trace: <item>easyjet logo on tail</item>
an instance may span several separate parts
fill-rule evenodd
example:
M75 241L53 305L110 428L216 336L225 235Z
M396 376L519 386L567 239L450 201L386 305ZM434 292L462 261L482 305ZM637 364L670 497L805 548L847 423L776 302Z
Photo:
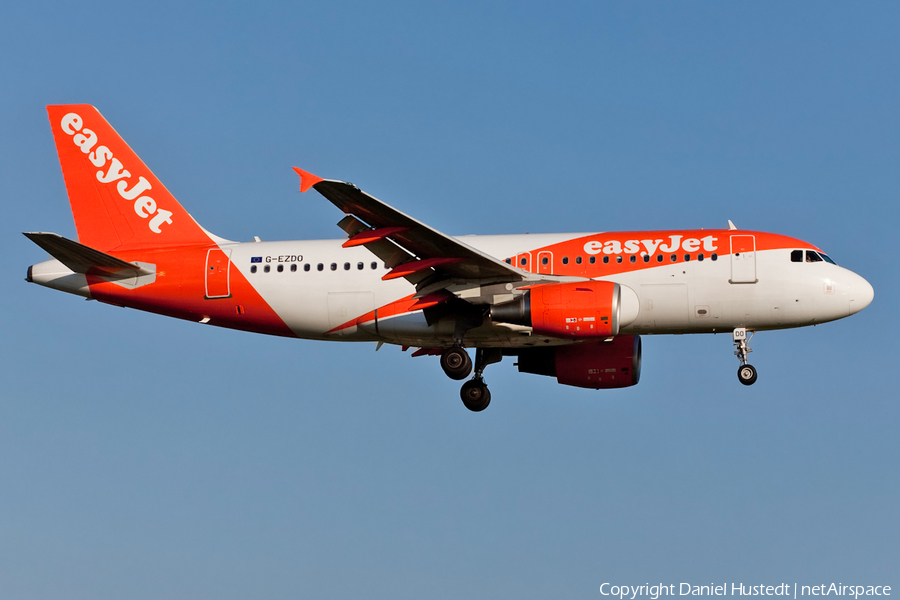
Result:
M76 113L68 113L61 120L62 131L71 136L75 145L86 155L92 164L100 169L96 173L97 180L105 184L114 184L119 196L127 201L133 201L134 212L142 219L149 219L148 226L153 233L161 233L160 225L172 223L172 212L159 208L155 200L143 194L151 189L151 183L141 175L136 183L128 181L131 174L105 145L97 146L98 138L95 132L83 126L83 118ZM101 169L106 167L106 173Z

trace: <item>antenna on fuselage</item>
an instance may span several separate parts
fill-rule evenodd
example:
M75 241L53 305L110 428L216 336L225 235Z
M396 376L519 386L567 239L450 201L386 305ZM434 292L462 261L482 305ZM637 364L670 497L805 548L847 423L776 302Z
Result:
M728 222L729 230L736 230L737 228L731 220L729 218Z

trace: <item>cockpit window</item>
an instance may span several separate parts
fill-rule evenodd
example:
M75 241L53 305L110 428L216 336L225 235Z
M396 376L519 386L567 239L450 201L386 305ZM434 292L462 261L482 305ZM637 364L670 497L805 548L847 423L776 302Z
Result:
M805 250L805 262L809 263L816 262L825 262L837 265L830 257L823 253L810 250ZM791 262L804 262L804 250L793 250L791 253Z

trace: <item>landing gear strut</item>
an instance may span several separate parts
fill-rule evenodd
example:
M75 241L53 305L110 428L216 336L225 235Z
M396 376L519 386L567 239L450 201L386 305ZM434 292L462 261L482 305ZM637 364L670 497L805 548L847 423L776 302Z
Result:
M739 381L743 384L749 386L756 382L758 376L757 369L748 363L747 357L752 350L749 346L749 341L753 335L752 330L748 337L746 328L736 328L733 332L733 337L735 349L734 353L739 359L741 363L737 373Z
M461 380L467 378L472 371L472 361L468 354L459 343L443 351L440 360L441 366L447 376L455 380Z
M471 380L466 382L462 387L460 392L461 398L466 408L474 412L479 412L487 408L491 400L491 395L489 390L483 379L483 372L487 365L499 362L502 358L502 353L500 349L493 348L489 349L480 348L476 350L475 375Z

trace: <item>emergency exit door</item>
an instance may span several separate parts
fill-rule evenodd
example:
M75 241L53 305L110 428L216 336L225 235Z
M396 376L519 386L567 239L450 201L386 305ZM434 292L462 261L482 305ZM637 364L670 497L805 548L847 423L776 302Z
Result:
M224 250L217 248L208 250L206 261L205 290L205 298L209 299L230 297L230 259L231 249Z

